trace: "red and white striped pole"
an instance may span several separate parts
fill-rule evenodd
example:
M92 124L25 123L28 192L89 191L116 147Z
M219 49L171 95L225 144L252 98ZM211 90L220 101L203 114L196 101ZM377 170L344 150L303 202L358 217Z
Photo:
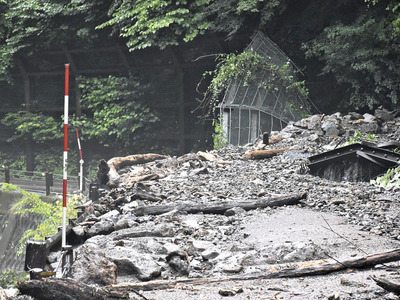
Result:
M62 247L65 248L66 246L66 230L67 208L67 169L68 147L68 114L69 96L68 91L69 93L69 64L65 64L65 85L64 108L64 140L63 163L63 201L62 232Z
M76 127L76 133L78 146L80 157L80 162L79 160L80 166L80 174L79 172L80 185L79 185L81 196L83 192L83 165L84 161L83 159L81 146L78 129Z

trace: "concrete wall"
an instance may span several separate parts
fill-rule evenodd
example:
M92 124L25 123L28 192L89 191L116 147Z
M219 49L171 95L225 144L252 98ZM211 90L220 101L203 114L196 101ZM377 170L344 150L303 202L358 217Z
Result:
M9 193L0 191L0 272L5 271L3 270L23 271L25 258L25 252L18 256L17 255L19 247L19 242L22 235L26 230L35 228L39 222L39 218L34 216L18 216L11 213L11 207L20 197L18 193Z

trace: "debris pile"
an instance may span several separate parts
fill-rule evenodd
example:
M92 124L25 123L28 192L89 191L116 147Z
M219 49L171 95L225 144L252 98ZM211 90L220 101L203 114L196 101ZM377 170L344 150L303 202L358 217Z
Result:
M67 241L74 246L75 261L69 276L75 283L111 287L116 284L134 284L135 290L150 291L145 295L157 297L156 290L160 280L175 288L174 283L193 284L194 280L219 281L215 278L256 279L258 274L308 267L346 259L400 248L399 212L399 189L386 190L366 182L345 182L331 181L308 173L309 157L334 148L353 137L356 130L364 135L374 134L377 143L400 140L400 119L396 112L378 109L374 115L351 113L343 116L339 113L327 116L316 115L288 125L283 131L271 133L268 146L259 141L243 147L227 146L217 151L190 153L177 158L148 154L144 163L138 155L125 160L120 158L107 188L101 189L99 202L86 204L84 218L73 225ZM285 281L280 281L281 296L299 300L306 295L312 299L324 299L331 294L340 293L340 299L358 299L379 298L389 294L369 280L366 284L343 274L336 286L320 279L310 279L290 285ZM206 289L177 292L182 299L191 293L193 298L219 299L223 296L234 294L241 299L254 295L272 296L277 290L265 290L261 282L221 287L215 292ZM49 268L54 268L60 255L57 251L48 256ZM341 284L350 280L350 285Z

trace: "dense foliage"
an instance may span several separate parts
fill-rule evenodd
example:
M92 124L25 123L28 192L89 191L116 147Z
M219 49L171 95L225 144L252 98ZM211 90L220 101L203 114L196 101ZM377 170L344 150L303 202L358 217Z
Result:
M14 214L23 215L31 214L42 217L42 221L36 229L32 229L25 231L20 241L20 245L18 253L21 254L27 239L36 240L45 240L45 237L53 235L57 232L60 225L60 220L62 220L62 211L63 207L60 199L54 202L54 199L47 201L42 200L38 194L30 193L11 184L3 183L0 190L7 192L18 192L22 197L16 202L15 202L11 210ZM67 212L68 218L76 217L76 210L74 207L80 200L76 197L70 197L68 201Z
M151 112L149 108L141 103L140 99L146 86L140 79L133 76L127 77L120 77L110 76L105 78L95 77L91 78L79 77L79 85L81 92L81 101L83 112L80 116L74 115L70 116L71 129L78 128L86 134L80 138L85 142L93 142L101 144L103 148L112 148L115 155L128 155L132 149L132 144L136 141L142 139L143 128L157 121L157 116ZM62 116L57 118L37 112L21 111L15 113L9 113L0 121L13 131L13 135L8 141L16 145L20 145L19 149L24 150L27 143L32 143L37 146L43 146L44 150L35 152L36 171L51 171L62 174L62 168L59 157L61 152L52 146L57 144L62 146L63 128ZM1 162L17 169L23 168L20 162L21 158L15 151L12 155L13 159L4 153L0 154ZM69 172L77 174L76 164L68 164ZM69 138L69 148L76 147L75 137L71 134L73 138ZM69 159L76 161L77 151L69 151Z
M120 77L111 76L104 78L79 78L79 85L82 95L81 101L84 114L78 117L74 115L72 123L79 128L85 133L85 139L98 141L102 145L106 147L112 147L116 150L129 152L129 147L131 147L134 141L141 138L139 131L146 125L156 122L158 118L151 112L149 108L139 102L138 101L146 86L140 79L133 77Z
M79 49L113 44L124 45L132 51L154 47L173 52L173 47L184 47L197 38L204 36L219 45L220 55L215 70L210 72L212 84L207 88L206 98L213 102L217 101L230 79L243 72L250 79L258 72L268 72L270 76L262 85L271 87L278 81L286 81L285 86L304 93L309 89L309 96L315 103L333 110L344 110L357 109L366 111L382 105L392 108L398 107L400 89L399 62L400 3L396 0L339 0L335 1L255 0L179 0L175 1L159 0L115 0L111 1L59 0L0 0L0 78L11 82L19 79L18 61L36 62L38 53L44 50ZM155 86L145 85L135 78L123 79L118 73L113 77L81 78L79 84L82 96L83 113L81 119L75 118L75 124L88 134L83 137L109 147L117 143L122 147L118 150L129 149L139 138L146 125L155 123L157 117L140 102L140 93L149 94ZM38 144L47 145L59 138L58 117L24 112L6 115L2 122L14 130L13 143L22 144L26 141L35 140ZM258 57L240 53L256 30L264 31L302 69L307 82L296 82L284 67L268 65ZM41 64L42 72L52 64L44 59ZM183 59L177 55L174 59L178 61Z
M9 68L14 66L16 57L22 54L29 56L40 50L63 46L84 45L92 44L99 37L94 27L105 18L105 5L104 1L92 1L76 0L72 1L62 0L58 1L46 0L30 0L24 1L12 0L0 5L0 10L3 12L0 16L0 31L2 33L2 39L0 43L0 76L8 76Z
M336 77L338 84L345 84L348 88L351 105L356 108L362 108L367 107L371 109L383 104L388 107L398 104L400 95L400 68L400 39L394 34L392 22L370 14L363 14L353 23L348 25L341 23L327 28L315 39L305 47L309 56L315 56L325 62L323 73L331 73Z
M16 288L16 287L19 281L20 282L25 281L29 279L28 273L24 272L18 273L14 271L10 270L6 270L0 273L0 287L4 289L7 289Z
M305 51L308 57L316 57L322 64L313 67L322 66L321 74L332 74L339 87L344 87L347 91L342 102L349 102L348 108L372 108L380 104L398 104L398 32L400 24L400 4L395 0L388 1L368 0L335 1L335 3L319 4L309 0L299 3L288 0L220 0L216 1L204 0L187 1L147 0L116 0L108 2L98 0L90 1L78 0L70 1L38 0L20 1L0 1L0 32L2 36L0 43L0 74L6 74L15 63L15 58L21 54L29 56L42 49L49 49L64 45L80 47L98 43L102 40L108 39L110 34L123 40L131 51L156 46L162 49L171 45L178 45L192 40L201 35L216 35L223 34L228 37L242 39L239 34L250 35L255 30L263 30L268 33L268 28L278 28L285 36L277 37L283 41L290 39L286 34L296 21L303 23L308 21L313 25L302 24L303 30L298 33L303 38L304 48L295 50L299 58L305 54L300 51ZM311 70L310 74L317 74L318 70ZM291 13L285 16L285 10Z
M14 130L14 135L7 141L12 142L17 142L21 140L34 139L38 143L42 143L48 141L52 141L62 137L61 127L60 122L57 122L53 117L47 116L41 113L34 113L27 111L20 111L15 113L8 113L1 121L4 125L8 126Z
M206 0L196 0L192 1L182 0L173 1L161 0L142 0L134 1L130 0L121 1L117 0L112 3L109 12L110 19L96 28L103 28L110 26L123 37L128 39L127 44L129 49L133 50L156 46L163 48L169 45L177 45L183 41L188 42L208 31L228 33L230 36L237 32L250 20L255 17L260 21L261 26L271 19L281 0L268 1L264 0L220 0L216 1Z
M264 89L271 91L278 92L280 87L286 93L290 94L294 97L298 94L304 97L308 97L308 91L305 86L305 82L296 80L295 73L289 62L281 66L274 64L267 58L257 53L251 49L236 55L232 53L228 55L223 55L219 56L216 68L212 71L206 72L204 76L210 75L212 78L209 86L204 95L203 105L206 110L212 110L221 98L221 94L226 90L231 80L241 77L245 86L252 84Z

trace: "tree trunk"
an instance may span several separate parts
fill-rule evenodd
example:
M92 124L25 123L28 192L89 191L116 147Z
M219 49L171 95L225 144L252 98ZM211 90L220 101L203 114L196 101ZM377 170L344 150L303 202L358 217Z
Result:
M189 213L194 214L198 213L213 214L224 214L228 210L232 208L238 207L242 208L247 211L253 209L270 207L275 206L293 205L298 204L301 199L305 199L307 196L307 192L302 192L302 193L295 195L284 196L272 198L264 199L241 201L229 201L223 202L192 205L188 204L176 205L150 206L142 207L137 208L133 213L137 216L150 215L158 215L169 212L173 210L183 211Z
M379 286L386 290L386 291L391 292L399 296L400 296L400 284L398 284L394 283L382 278L378 278L374 276L371 276L371 277L377 284Z
M110 169L108 173L110 180L113 180L118 179L119 175L118 174L118 170L125 167L134 165L147 163L152 161L164 159L168 158L168 156L166 156L158 154L148 153L150 154L142 154L132 155L124 157L115 157L107 161L107 163Z
M281 269L276 271L271 271L267 273L257 273L217 278L195 278L172 280L171 281L159 280L138 283L113 285L103 288L109 292L128 292L130 289L135 290L142 290L144 291L160 289L167 289L176 288L180 285L188 284L193 285L200 285L214 283L234 281L247 280L272 279L277 278L289 278L309 276L322 275L334 272L342 271L346 269L356 269L369 268L376 265L400 260L400 248L387 252L364 256L364 257L352 259L341 262L327 263L315 266L294 268ZM390 292L400 291L393 287ZM307 263L299 263L303 265Z
M103 289L97 289L91 286L69 279L56 279L52 278L50 279L25 281L18 284L18 288L22 294L28 295L33 297L37 300L68 300L72 299L87 300L112 299L127 299L129 294L117 291L103 291Z
M243 156L249 159L261 159L270 158L289 149L290 148L283 148L281 149L277 149L259 150L255 150L244 154Z
M327 263L315 266L282 269L265 273L256 273L218 278L191 278L172 280L154 280L149 282L131 283L111 285L96 289L79 282L69 279L56 279L32 280L18 283L18 288L22 294L33 296L36 300L69 299L92 300L97 299L124 299L128 297L130 292L137 293L138 289L144 291L176 288L180 285L190 284L191 285L202 285L207 284L233 281L299 277L321 275L348 269L363 268L369 268L378 264L382 264L400 260L400 248L390 251L347 260L342 262ZM378 284L389 291L396 293L400 291L397 284L373 277Z

